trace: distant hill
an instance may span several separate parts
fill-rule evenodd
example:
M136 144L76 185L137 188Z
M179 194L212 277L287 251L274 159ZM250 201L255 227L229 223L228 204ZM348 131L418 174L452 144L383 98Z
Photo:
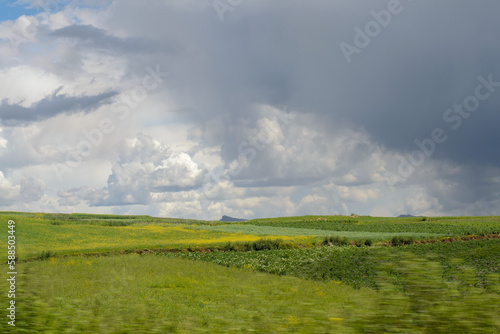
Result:
M223 215L220 221L225 222L235 222L246 221L246 219L240 219L231 217L224 215Z

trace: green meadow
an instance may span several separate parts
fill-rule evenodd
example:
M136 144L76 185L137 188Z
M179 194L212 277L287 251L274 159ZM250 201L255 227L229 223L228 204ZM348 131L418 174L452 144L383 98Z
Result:
M385 218L351 216L312 216L259 219L234 223L133 216L1 212L0 217L1 227L1 270L8 275L7 256L8 219L16 221L16 327L8 326L7 310L0 325L0 333L352 333L500 333L500 217L437 217ZM0 302L4 311L9 306L8 281L0 280Z
M7 221L12 218L16 223L17 254L21 261L39 258L49 255L76 255L84 253L99 253L115 251L131 251L139 249L179 249L212 245L218 245L230 242L241 242L258 240L261 236L234 232L229 232L191 228L195 224L200 227L208 222L154 218L147 216L132 216L92 215L77 214L73 215L33 214L16 214L4 213L0 216L5 227L1 232L3 242L7 241ZM299 236L292 236L286 239L299 241L303 239L312 239ZM3 251L0 255L2 261L7 259L7 253Z

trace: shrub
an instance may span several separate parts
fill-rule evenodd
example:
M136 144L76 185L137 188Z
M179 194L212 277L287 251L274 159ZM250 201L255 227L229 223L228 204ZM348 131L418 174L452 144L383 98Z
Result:
M128 226L132 224L131 222L119 221L107 221L103 223L103 226Z
M360 247L364 245L364 241L359 239L354 241L354 244L356 247Z
M358 240L354 240L354 245L357 247L367 246L371 246L372 244L372 240L370 239L356 239Z
M35 258L38 260L46 260L50 258L55 256L56 254L54 252L50 251L43 251Z
M350 242L348 238L346 237L331 236L329 237L325 237L322 243L323 245L327 245L334 246L332 245L339 246L345 246L350 244Z
M259 239L259 240L252 242L246 243L242 245L241 250L246 251L252 251L273 250L287 248L288 245L284 243L282 239L273 239L275 240L267 239Z
M410 245L414 243L414 241L413 237L409 236L410 237L400 236L395 236L390 240L390 244L393 246L395 246Z
M221 247L220 250L225 251L235 251L236 249L235 245L234 244L229 242L229 243L226 244Z

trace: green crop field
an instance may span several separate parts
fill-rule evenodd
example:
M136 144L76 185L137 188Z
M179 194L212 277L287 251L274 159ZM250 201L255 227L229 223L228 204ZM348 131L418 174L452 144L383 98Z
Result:
M281 275L288 275L324 281L340 281L356 287L363 286L375 288L377 272L383 262L384 255L388 252L387 248L377 247L365 247L361 248L346 246L341 247L321 247L285 250L271 250L259 252L223 252L201 253L175 253L171 256L214 262L223 266L251 269ZM492 283L489 279L489 275L500 273L500 241L493 239L488 240L446 243L442 242L391 248L389 252L392 256L396 256L400 259L405 253L412 253L428 259L428 260L440 262L446 269L445 276L451 279L459 277L461 268L468 267L474 270L474 284L484 286ZM461 259L461 263L454 263L452 259Z
M7 277L9 220L15 221L16 253L16 327L8 326L6 316L0 325L0 333L358 333L500 333L500 217L427 217L393 218L327 216L312 216L263 219L234 223L134 216L1 212L1 269ZM0 283L0 304L5 311L9 304L9 283L4 278Z
M46 254L65 255L141 249L168 249L215 245L230 242L241 242L258 240L261 236L248 234L212 231L191 228L191 225L196 223L200 226L208 222L202 222L166 219L160 219L144 216L125 216L121 220L119 216L66 215L24 214L3 214L2 222L6 223L8 219L14 219L16 223L16 237L18 241L17 256L22 260L42 257ZM305 236L292 236L287 239L298 241L307 240ZM7 241L7 228L1 231L2 243ZM7 252L0 254L0 260L6 260Z
M266 226L335 231L398 233L405 233L442 234L449 236L489 233L500 234L499 217L434 217L430 218L424 217L398 218L358 217L326 216L304 216L302 217L291 217L264 219L258 219L246 221L245 224L261 226Z

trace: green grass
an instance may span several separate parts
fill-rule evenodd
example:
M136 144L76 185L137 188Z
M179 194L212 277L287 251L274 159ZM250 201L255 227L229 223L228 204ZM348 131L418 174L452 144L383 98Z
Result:
M341 237L345 236L350 239L365 239L369 238L375 241L384 241L389 240L396 234L393 232L378 232L341 230L288 227L260 225L242 224L229 224L225 225L217 225L213 226L205 225L201 226L197 225L191 225L190 228L217 232L240 233L264 236L271 236L275 235L282 236L337 236ZM423 239L438 238L448 236L448 234L429 233L419 232L398 232L396 235L408 237L413 237L417 239Z
M444 217L430 218L424 217L402 218L353 217L341 216L301 216L299 217L289 217L258 219L235 223L223 223L208 225L193 224L189 228L211 231L233 233L243 233L262 236L278 235L283 236L318 236L323 237L327 236L346 237L352 240L369 239L375 242L388 241L396 237L418 240L471 235L500 234L500 217Z
M0 212L0 216L4 216L10 219L13 217L31 219L40 219L65 222L66 221L77 221L84 223L92 222L101 223L104 221L115 220L124 220L137 223L146 222L182 223L184 224L193 223L201 223L206 221L171 218L162 218L152 217L148 215L123 215L101 214L95 214L75 213L71 214L55 213L36 213L14 212Z
M18 327L33 329L26 332L61 333L149 333L155 330L161 333L216 333L221 332L238 333L255 331L261 333L284 332L315 333L344 332L341 318L347 317L346 309L366 309L376 292L368 290L356 290L345 285L331 284L229 268L224 268L211 263L189 261L161 256L126 255L91 259L78 257L23 264L21 270L28 273L19 284L20 294ZM6 286L2 280L0 287L5 292ZM1 305L5 305L5 297L2 293ZM9 334L5 327L0 332Z
M16 220L16 248L18 259L32 261L18 264L18 327L10 332L0 322L0 333L239 333L246 332L269 333L286 332L303 333L500 333L500 239L445 242L467 236L500 234L500 217L381 218L373 217L312 216L260 219L237 223L230 223L136 216L24 213L0 212L0 248L7 249L7 219ZM155 248L162 249L196 249L205 251L139 255L82 256L83 253L102 253ZM0 252L1 270L7 273L6 252ZM8 305L6 294L1 293L0 305ZM8 291L5 279L0 281L0 290ZM434 243L419 243L425 239L440 239Z
M451 280L461 276L461 268L469 265L475 272L475 285L482 286L490 284L488 274L500 274L500 240L495 239L476 241L459 241L451 243L436 243L387 248L379 247L321 247L302 249L280 250L273 250L257 252L224 252L202 253L184 253L168 254L172 256L214 262L223 266L252 269L279 275L291 275L299 277L327 281L340 281L358 287L362 286L375 288L377 274L383 261L377 260L383 258L388 251L394 256L400 257L407 252L442 263L445 277ZM462 263L456 263L455 259L460 259Z
M0 221L4 227L0 232L0 244L2 248L6 247L7 237L7 219L15 219L16 245L17 256L22 260L39 258L43 253L50 252L59 256L64 255L143 249L168 249L197 247L207 245L220 245L230 242L251 242L260 239L259 235L213 231L191 228L190 224L163 222L145 222L142 218L123 224L128 219L118 220L114 215L112 219L100 219L97 223L80 220L80 215L77 220L69 219L73 215L58 215L56 220L52 215L30 214L3 214ZM0 255L0 261L6 261L7 253L3 251ZM305 239L298 236L287 238L300 241Z
M488 234L496 234L500 233L500 217L435 217L429 218L423 217L401 218L384 218L363 216L358 218L338 216L302 216L300 217L288 217L264 219L257 219L244 222L244 224L252 225L304 229L315 229L329 231L370 232L395 233L399 234L404 233L410 233L439 234L449 236Z
M71 214L17 213L1 212L0 221L6 225L7 219L14 219L16 223L16 235L18 242L18 256L22 259L31 259L40 257L43 252L50 252L60 255L76 254L84 252L102 252L139 249L184 248L227 243L235 241L244 242L254 241L262 237L273 238L279 237L299 243L311 244L325 237L346 237L352 240L364 240L369 239L374 242L388 241L396 236L418 240L475 234L479 235L499 233L499 217L443 218L424 218L396 218L352 217L330 216L309 216L251 220L243 223L229 223L162 218L156 218L148 216L131 216ZM0 232L0 247L5 243L7 230L3 228ZM7 255L0 253L0 261L4 261Z
M17 292L17 329L6 328L6 322L0 323L0 333L17 333L20 328L25 333L240 333L248 332L265 333L451 333L459 330L464 333L496 333L500 327L498 309L498 294L474 286L449 284L442 280L439 264L419 257L407 255L387 262L376 279L380 291L364 288L356 289L337 281L321 281L274 275L253 270L247 266L242 269L222 267L216 264L155 255L126 255L94 258L79 257L57 258L19 265ZM392 271L400 272L402 281L393 283ZM1 294L0 304L7 305L6 295ZM6 282L0 281L0 289L7 291Z

